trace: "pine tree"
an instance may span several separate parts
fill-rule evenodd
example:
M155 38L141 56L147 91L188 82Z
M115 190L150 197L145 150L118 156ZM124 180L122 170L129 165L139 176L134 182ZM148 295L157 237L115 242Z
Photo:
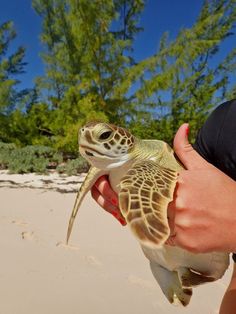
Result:
M215 107L217 103L235 95L235 85L230 90L232 74L236 69L236 50L234 46L224 60L217 60L217 56L223 41L227 40L229 36L234 36L233 30L236 24L236 4L235 0L217 0L205 2L197 20L190 29L182 29L174 41L168 42L168 34L164 34L160 43L159 51L153 57L141 62L128 71L128 76L131 82L138 79L141 81L141 87L135 93L134 101L140 104L140 108L144 109L131 120L130 127L145 137L161 138L171 143L174 134L181 123L186 122L190 122L192 133L192 139L195 138L196 132L204 122L210 111ZM142 132L137 121L137 117L140 124L146 125L145 132ZM151 111L152 118L146 113ZM119 89L124 88L119 85ZM152 105L152 110L148 109Z
M9 47L11 43L16 37L16 33L12 22L8 21L0 25L0 126L1 124L0 133L0 140L7 141L11 140L11 116L15 110L17 110L19 102L25 97L28 92L27 90L22 90L18 91L16 87L19 82L18 75L24 73L24 68L26 64L23 60L25 53L25 49L21 46L12 54L9 53Z
M133 132L142 137L162 139L171 142L174 134L180 124L184 122L190 122L193 137L217 102L235 94L236 87L231 84L232 74L235 70L235 49L231 50L223 61L217 58L221 44L230 36L234 36L233 31L236 19L236 0L217 0L205 1L198 18L192 27L187 29L182 29L174 40L170 41L167 32L163 35L157 52L152 56L138 63L133 58L132 48L135 37L141 29L139 25L139 19L144 6L144 1L138 0L96 0L92 1L80 0L33 0L33 5L37 13L42 17L43 27L41 39L46 48L42 56L46 66L46 75L38 79L38 89L47 89L49 97L43 101L48 105L50 121L43 121L51 135L51 139L57 148L74 151L77 146L76 134L79 127L87 121L97 119L105 120L129 127Z
M49 101L54 114L53 122L51 129L55 136L58 148L75 149L76 145L76 136L78 128L87 121L93 119L109 120L120 124L125 123L122 114L128 104L126 95L122 94L118 95L113 93L113 87L126 80L126 68L132 65L134 61L131 56L132 44L134 37L140 30L136 23L143 8L143 0L97 0L93 1L79 0L33 0L33 6L43 20L43 30L41 38L46 47L46 51L41 55L46 65L46 76L39 79L39 87L48 89L50 93Z

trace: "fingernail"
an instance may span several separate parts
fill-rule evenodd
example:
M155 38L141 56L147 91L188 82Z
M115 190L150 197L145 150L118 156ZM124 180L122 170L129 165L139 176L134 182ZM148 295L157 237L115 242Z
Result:
M111 214L116 218L118 218L118 213L114 211L112 211Z
M127 224L125 220L123 219L119 219L119 222L124 226Z
M186 135L188 138L189 132L189 124L186 128Z
M112 197L111 201L113 205L117 206L118 204L118 203L117 199L113 198Z

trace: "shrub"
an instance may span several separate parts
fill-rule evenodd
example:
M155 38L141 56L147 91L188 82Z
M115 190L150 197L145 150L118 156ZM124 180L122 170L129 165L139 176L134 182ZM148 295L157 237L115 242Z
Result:
M8 167L10 157L13 151L17 149L16 148L15 144L7 143L0 142L0 169L7 169Z
M49 169L56 169L60 173L65 173L69 175L75 175L82 172L86 172L88 169L88 165L86 161L81 157L75 159L69 160L63 163L63 154L58 152L54 149L50 147L40 145L32 146L27 146L22 148L18 148L13 144L11 144L0 142L0 169L8 169L12 173L20 173L20 174L33 172L40 173L47 173Z
M66 163L62 164L57 167L57 171L60 173L65 173L68 175L75 175L79 173L86 172L88 171L89 167L88 163L81 157L79 157L77 158L72 160L68 160Z
M39 146L27 146L22 148L18 148L13 144L9 144L0 142L0 169L8 169L12 173L27 173L31 172L42 173L46 173L51 163L54 163L54 169L62 160L62 155L58 153L53 149L49 147L43 146L37 145Z
M11 173L27 173L31 172L42 173L46 173L47 171L47 164L49 163L49 159L42 156L42 155L38 154L38 150L31 147L32 146L27 146L27 147L16 149L12 151L9 157L8 168Z

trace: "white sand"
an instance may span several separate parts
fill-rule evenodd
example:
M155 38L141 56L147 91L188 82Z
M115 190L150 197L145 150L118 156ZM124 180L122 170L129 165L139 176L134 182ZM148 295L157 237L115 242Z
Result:
M48 173L50 174L44 175L39 175L34 173L22 174L11 174L6 170L0 170L0 187L10 187L12 188L25 187L43 189L59 191L60 192L76 192L78 189L78 184L82 183L86 175L87 174L83 173L78 176L68 176L61 174L56 173L58 172L52 171Z
M109 215L99 208L89 195L85 200L78 216L69 247L64 245L68 221L75 197L74 193L61 194L57 192L25 188L17 188L13 189L2 187L0 191L0 246L1 250L0 271L0 314L135 314L177 314L181 313L202 314L217 314L223 294L229 281L231 271L228 271L222 280L195 289L191 303L187 308L175 307L168 303L154 279L149 268L148 263L141 251L137 242L126 227L123 227Z

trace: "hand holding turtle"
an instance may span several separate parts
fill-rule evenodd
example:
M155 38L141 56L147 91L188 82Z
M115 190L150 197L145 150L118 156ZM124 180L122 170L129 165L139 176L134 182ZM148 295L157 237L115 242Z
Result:
M169 220L172 235L168 241L168 244L179 246L193 252L208 252L216 250L232 252L236 250L236 183L222 172L206 161L195 151L189 143L187 135L188 125L184 124L180 128L177 133L174 140L174 149L180 160L187 169L180 172L176 189L174 199L170 204L168 210ZM92 189L92 196L105 210L109 212L124 225L125 225L118 207L118 199L116 193L112 190L106 177L100 177Z
M189 143L187 134L188 126L189 125L185 124L180 127L174 139L174 149L180 160L186 169L179 173L178 183L175 192L174 199L169 205L168 212L173 236L168 240L168 244L176 245L193 252L199 252L222 251L229 252L236 251L236 182L202 158L192 147Z
M118 197L111 187L109 182L107 176L101 176L96 182L91 190L91 192L92 196L99 205L104 209L111 214L124 226L127 224L122 215L118 206Z

